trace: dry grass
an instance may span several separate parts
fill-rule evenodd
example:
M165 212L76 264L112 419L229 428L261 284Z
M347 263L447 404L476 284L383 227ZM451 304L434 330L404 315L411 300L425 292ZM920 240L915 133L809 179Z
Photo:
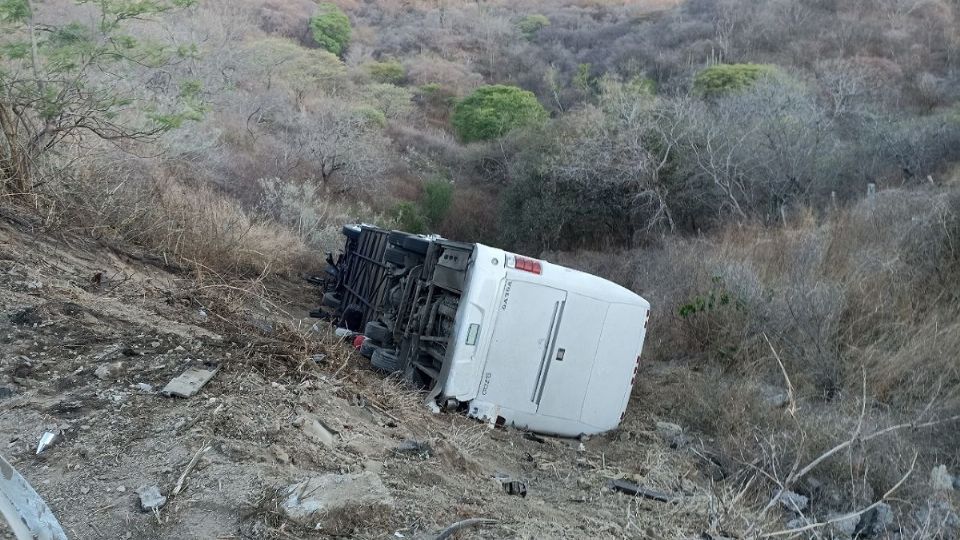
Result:
M47 218L48 227L61 227L109 242L138 246L172 266L180 265L201 274L212 273L251 278L271 274L294 275L308 269L314 270L322 265L322 247L311 243L317 237L250 208L201 180L174 180L154 161L126 158L115 161L105 161L94 167L77 172L67 181L58 181L38 195L38 202ZM317 213L314 227L330 227L322 218L343 222L342 212L331 212L332 203Z
M960 412L960 328L957 305L960 282L960 195L952 191L889 191L819 220L805 214L776 229L753 226L732 227L710 238L668 240L660 247L610 257L606 254L563 254L559 260L608 277L633 288L651 300L653 311L644 355L648 380L638 391L637 400L656 415L706 435L726 476L763 473L753 488L761 501L775 478L789 470L791 464L807 462L845 440L860 427L865 432L904 422L950 417ZM819 464L811 475L817 488L801 485L795 488L811 494L817 512L858 510L874 501L908 475L897 493L904 511L927 504L926 472L934 463L945 463L952 471L960 467L956 423L898 431L839 453ZM764 401L767 394L787 391L783 374L764 336L768 336L795 389L798 409L795 416ZM663 361L684 369L651 369L651 365ZM919 453L917 473L909 475L913 453Z

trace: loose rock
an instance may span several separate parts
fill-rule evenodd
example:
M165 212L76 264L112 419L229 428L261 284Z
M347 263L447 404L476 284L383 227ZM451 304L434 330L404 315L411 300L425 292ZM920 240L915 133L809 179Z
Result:
M960 533L960 517L949 502L942 500L928 500L926 506L915 512L915 518L918 523L923 524L934 524L938 527L941 527L946 534L944 538L955 538L949 535Z
M850 538L855 534L861 517L857 515L840 519L844 514L839 514L835 513L827 516L826 521L830 522L828 528L836 538ZM836 519L838 521L831 521Z
M683 431L681 426L674 423L658 421L656 424L656 431L661 437L668 441L677 436L681 435Z
M786 406L789 402L789 397L788 393L775 386L764 385L759 389L761 404L771 408L781 408Z
M99 379L103 380L114 379L121 374L123 370L123 366L121 362L117 361L112 363L102 364L96 368L94 375Z
M782 506L795 513L800 514L807 508L809 501L807 497L791 491L784 491L780 496L779 501Z
M275 445L271 447L271 451L274 457L278 463L285 465L290 463L290 455L281 447Z
M860 520L856 532L857 536L863 538L870 538L878 536L885 532L888 527L894 522L894 516L892 508L887 503L880 503L877 507L864 514Z
M150 486L142 486L137 491L139 498L142 511L147 512L152 512L161 508L166 504L167 498L161 494L159 487L155 484Z
M336 439L334 431L330 429L314 415L304 414L295 420L294 424L300 427L305 434L315 441L320 443L330 448L334 448Z
M668 443L673 448L679 448L687 445L689 441L688 437L683 432L683 428L675 423L657 421L656 424L656 431L664 441Z
M950 491L954 489L954 483L955 479L949 473L945 465L940 465L933 468L930 475L930 479L931 487L935 490L941 490Z
M314 517L323 512L329 512L350 507L376 505L391 508L396 504L378 475L368 472L343 475L331 474L316 476L285 488L285 499L281 506L285 514L291 519L299 523L313 526Z

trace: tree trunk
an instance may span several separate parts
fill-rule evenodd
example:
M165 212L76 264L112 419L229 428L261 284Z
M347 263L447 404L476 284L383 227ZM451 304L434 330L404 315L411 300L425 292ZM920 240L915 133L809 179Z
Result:
M6 155L0 157L0 180L8 191L21 194L29 193L32 188L30 174L29 159L19 137L17 119L11 107L5 103L0 103L0 130L3 134L5 144Z

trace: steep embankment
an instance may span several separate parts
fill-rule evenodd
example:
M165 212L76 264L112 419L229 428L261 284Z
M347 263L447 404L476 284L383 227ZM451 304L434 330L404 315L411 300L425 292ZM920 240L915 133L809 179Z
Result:
M708 493L695 451L669 448L640 408L633 405L620 431L581 442L528 436L514 430L492 430L459 414L432 414L418 403L418 395L370 370L367 363L300 314L308 308L315 291L296 282L240 283L208 279L200 283L187 272L175 273L160 259L129 253L75 237L49 237L3 221L0 225L0 437L3 453L49 503L72 538L284 538L341 535L373 538L433 535L455 521L473 517L492 517L497 523L461 532L462 537L683 537L716 528L716 496ZM339 508L295 523L283 508L288 486L314 477L299 493L302 502L293 515L323 493L333 493ZM220 368L199 394L184 399L163 396L158 390L188 367ZM681 499L669 504L632 498L604 487L613 477L626 477ZM155 485L169 501L155 513L142 513L137 489ZM38 438L48 430L59 434L59 441L36 456ZM522 482L527 496L509 493L497 476Z

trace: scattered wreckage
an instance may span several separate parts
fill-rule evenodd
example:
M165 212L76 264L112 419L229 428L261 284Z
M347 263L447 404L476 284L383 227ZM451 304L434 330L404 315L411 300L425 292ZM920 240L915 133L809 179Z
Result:
M387 230L367 225L344 226L345 246L338 258L328 255L329 268L322 278L313 279L323 286L323 308L313 312L358 335L358 348L380 370L402 373L404 378L429 391L426 402L430 407L465 410L470 417L542 433L570 437L614 430L622 420L637 373L650 304L636 293L602 278L484 245Z

